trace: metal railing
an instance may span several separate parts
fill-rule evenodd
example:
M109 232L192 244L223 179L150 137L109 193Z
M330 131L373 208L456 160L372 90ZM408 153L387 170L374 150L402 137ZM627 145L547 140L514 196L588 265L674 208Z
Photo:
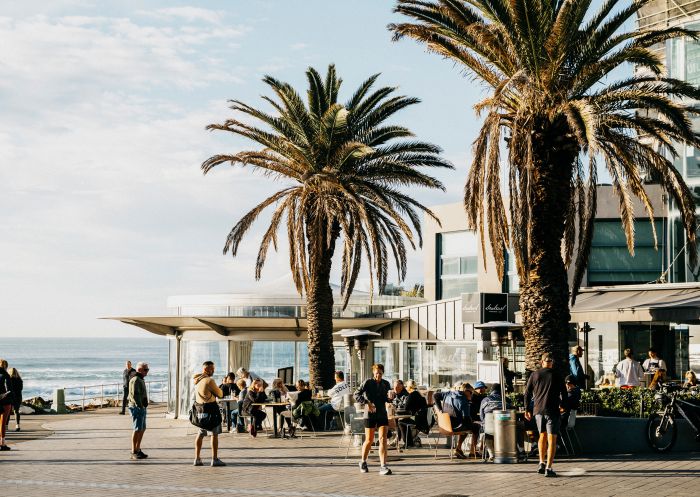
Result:
M65 397L64 401L66 405L75 405L80 404L83 411L88 407L93 407L100 408L104 407L106 401L113 400L115 406L119 406L123 398L123 383L110 383L106 384L75 386L63 387ZM165 402L167 399L167 394L168 380L154 380L152 381L145 381L146 385L148 396L150 402ZM77 392L79 393L69 396L69 392Z

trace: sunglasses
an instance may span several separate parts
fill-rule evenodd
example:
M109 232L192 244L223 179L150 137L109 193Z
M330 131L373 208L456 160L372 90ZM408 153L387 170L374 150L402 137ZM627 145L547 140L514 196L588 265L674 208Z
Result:
M149 368L141 368L145 371L149 371Z

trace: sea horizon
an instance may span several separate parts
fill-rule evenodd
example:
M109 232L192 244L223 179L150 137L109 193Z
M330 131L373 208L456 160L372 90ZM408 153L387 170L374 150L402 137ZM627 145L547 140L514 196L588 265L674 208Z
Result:
M74 387L86 387L86 395L110 394L121 390L122 374L126 360L131 360L133 365L140 361L149 362L150 370L146 380L153 382L161 382L167 386L168 370L168 348L167 339L157 336L133 338L97 337L24 337L0 337L0 357L8 361L10 367L16 367L24 381L23 400L39 396L45 399L52 397L55 388L71 389L65 393L68 399L82 394L82 390Z

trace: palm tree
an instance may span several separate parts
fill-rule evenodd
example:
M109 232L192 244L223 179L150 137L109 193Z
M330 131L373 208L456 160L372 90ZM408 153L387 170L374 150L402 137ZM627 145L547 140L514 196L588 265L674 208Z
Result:
M590 0L398 0L395 11L411 18L411 22L390 25L395 41L406 36L425 44L428 50L451 60L484 85L489 93L474 109L485 117L473 149L473 161L466 181L464 200L470 228L479 228L482 240L486 230L494 250L498 276L503 277L505 248L512 246L520 279L520 306L525 326L526 362L528 369L535 369L542 351L554 352L558 365L565 365L570 295L573 303L580 285L590 249L596 205L597 164L603 162L620 201L620 212L630 254L634 249L634 217L632 197L640 199L653 223L653 211L643 185L642 173L651 172L676 201L686 230L692 261L696 260L694 203L690 192L672 162L678 142L698 148L700 139L692 130L689 115L699 113L692 100L700 99L698 88L664 75L662 61L652 47L674 37L697 37L695 32L676 27L653 30L624 31L625 24L649 0L637 0L618 8L619 0L606 0L598 12L592 12ZM501 144L507 145L506 176L508 184L509 209L507 213L501 191ZM636 65L635 74L615 81L610 72L624 65ZM575 270L570 293L566 271L573 262Z
M346 307L364 260L371 273L372 291L375 276L380 290L386 285L390 250L402 281L406 273L406 238L411 247L422 244L419 210L435 219L432 212L409 195L401 192L400 187L445 188L437 179L422 172L418 168L453 168L439 156L440 149L434 145L412 139L413 134L404 127L385 122L403 108L418 103L418 99L394 95L396 88L371 89L379 75L372 76L362 83L345 104L337 102L341 82L331 64L324 80L314 68L307 69L307 102L288 84L267 76L263 79L277 98L262 97L276 111L272 115L236 100L232 101L232 109L262 124L264 128L257 127L249 120L229 119L223 124L210 124L207 129L227 131L247 138L263 146L260 150L213 156L201 164L204 173L221 164L248 166L285 185L282 189L267 198L242 217L229 233L223 250L235 256L247 231L262 212L273 205L270 225L264 234L259 248L255 270L256 280L260 277L270 245L277 249L279 229L285 224L288 239L290 268L297 291L306 295L310 375L312 384L326 388L333 384L334 354L332 339L333 296L330 284L331 268L337 244L342 244L341 292L342 306Z

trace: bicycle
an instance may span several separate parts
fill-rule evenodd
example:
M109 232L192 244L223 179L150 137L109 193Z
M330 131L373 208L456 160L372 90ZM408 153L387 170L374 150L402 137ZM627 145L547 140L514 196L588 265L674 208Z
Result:
M677 429L676 419L679 414L687 421L694 431L696 440L700 442L700 405L678 397L683 388L675 384L665 384L654 396L655 400L661 404L663 411L651 414L648 420L646 430L648 445L654 450L660 453L670 451L676 442L677 436Z

